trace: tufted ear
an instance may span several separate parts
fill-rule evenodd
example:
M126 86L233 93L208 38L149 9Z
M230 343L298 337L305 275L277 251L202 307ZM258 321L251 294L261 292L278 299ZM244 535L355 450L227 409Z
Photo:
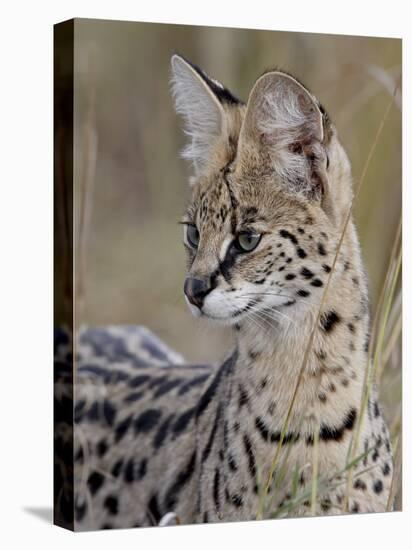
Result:
M325 147L325 138L329 135L324 130L324 119L317 100L294 78L285 73L274 71L265 74L258 79L250 94L245 117L240 134L238 150L240 159L252 153L256 158L256 151L259 161L268 165L268 169L277 173L289 191L298 192L308 196L321 196L325 185L327 157Z
M219 82L209 77L199 68L178 55L174 55L171 60L172 75L171 84L177 113L183 116L185 133L188 135L189 141L182 153L183 157L191 161L196 174L202 171L210 158L212 150L218 139L227 133L224 104L237 103L237 99Z

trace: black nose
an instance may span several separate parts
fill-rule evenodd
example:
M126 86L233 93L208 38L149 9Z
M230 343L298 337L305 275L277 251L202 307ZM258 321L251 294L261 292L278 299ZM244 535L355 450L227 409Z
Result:
M211 279L210 277L195 278L193 277L187 277L184 284L184 292L188 299L192 304L196 306L200 309L202 307L204 299L208 293L212 290Z

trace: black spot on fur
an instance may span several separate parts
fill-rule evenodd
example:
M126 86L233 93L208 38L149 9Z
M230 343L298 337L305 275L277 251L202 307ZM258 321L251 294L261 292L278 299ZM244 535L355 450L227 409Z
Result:
M265 441L269 441L270 434L268 429L265 423L261 417L257 417L255 420L255 425L262 437Z
M307 279L311 279L314 275L312 271L305 267L303 267L300 272L303 277Z
M245 434L243 438L243 441L245 450L248 460L248 469L251 476L254 481L255 481L256 475L256 464L255 457L253 451L251 442L248 436Z
M390 474L391 470L390 465L387 463L385 463L382 469L382 472L384 476L386 476Z
M236 248L234 244L229 245L224 258L222 262L220 262L219 266L219 270L222 275L228 284L231 282L231 275L232 269L239 257L239 252Z
M317 278L310 282L311 286L317 287L321 287L323 286L323 282L319 279Z
M341 426L337 428L332 428L323 424L321 426L320 435L320 439L324 441L328 441L333 440L337 441L341 439L345 431L347 430L349 431L353 429L356 420L357 414L356 409L352 408L345 417L343 422Z
M94 470L90 475L87 481L87 484L90 491L92 495L95 495L100 488L101 488L104 483L104 476L98 472Z
M189 481L194 473L196 461L196 453L194 451L184 469L179 472L175 481L170 487L167 492L165 498L165 507L168 511L174 509L177 503L179 493Z
M180 396L186 393L193 388L197 386L202 384L209 378L209 374L205 374L194 378L181 386L178 392L179 397Z
M232 356L228 358L218 370L211 383L206 390L202 396L198 404L196 411L196 418L200 417L206 409L212 400L220 384L221 380L226 373L231 371L232 368L236 361L238 355L236 350Z
M383 484L381 480L376 480L373 485L373 489L376 494L380 494L382 492L383 488Z
M279 235L283 238L288 239L294 244L297 245L298 243L298 241L296 237L288 231L283 229L279 231Z
M356 489L360 490L365 491L367 487L366 486L365 482L360 479L356 479L356 480L353 486Z
M337 427L333 427L326 425L322 423L320 428L319 439L325 442L332 441L340 441L342 438L346 430L352 430L357 416L357 412L354 408L349 411L345 417L341 426ZM306 437L306 445L314 445L314 437L312 434Z
M299 247L296 251L297 251L297 255L301 258L303 259L304 258L308 255L307 254L304 249L303 249Z
M173 380L169 380L164 383L164 384L160 385L154 393L152 398L157 398L167 393L173 389L181 384L182 380L180 379L175 379Z
M165 374L164 376L156 377L152 378L148 385L148 389L152 389L163 384L163 383L167 381L168 378Z
M134 459L130 458L127 463L125 467L124 474L124 478L125 482L130 483L132 483L135 479L135 474Z
M330 273L331 272L331 268L330 266L326 264L322 264L322 266L323 270L327 273Z
M117 515L118 513L118 501L117 497L108 495L104 501L104 506L111 516L112 515Z
M158 499L156 494L154 494L150 499L147 506L149 513L149 517L152 523L153 521L155 525L159 523L162 516L161 512L159 508Z
M330 500L326 498L322 499L324 500L321 500L320 504L322 511L326 512L330 510L332 504Z
M333 330L336 325L340 322L340 318L339 315L334 311L332 310L321 315L321 324L322 328L325 332L329 332Z
M135 420L134 425L135 432L136 434L141 432L146 433L153 429L157 424L161 418L161 414L160 410L156 409L147 409Z
M318 250L318 253L321 255L325 256L327 253L323 244L319 242L317 246Z
M303 289L299 289L301 290L298 290L296 294L301 297L308 297L310 294L310 292Z
M236 507L240 507L243 505L243 501L240 495L236 494L232 496L230 494L227 487L225 487L225 498L227 503L235 505Z
M281 438L281 431L270 432L264 421L260 416L255 419L255 426L264 440L272 443L279 442ZM299 440L300 434L292 432L285 432L282 442L282 445L285 445L291 442L295 442Z
M239 399L238 403L239 407L240 408L248 404L249 402L249 398L247 393L243 386L239 385Z
M87 416L90 421L98 421L99 419L99 404L98 402L94 402L91 406L87 414Z
M96 447L96 451L99 457L103 457L106 452L107 452L108 448L108 446L106 440L103 439L98 443Z
M81 400L77 402L74 409L74 414L75 422L77 423L82 419L83 415L84 409L86 402L85 400Z
M236 462L235 459L232 454L229 453L228 458L228 463L230 470L234 472L238 470L238 467Z
M235 507L239 508L243 506L243 500L240 494L233 494L231 497L231 501L235 506Z
M121 471L123 464L123 459L119 459L114 465L111 471L112 475L116 478L118 477Z
M113 404L108 400L104 400L103 407L103 414L106 421L109 426L113 426L113 424L115 420L116 414L116 410Z
M129 381L129 386L133 388L135 388L143 384L149 380L151 376L147 375L140 375L133 378Z
M138 392L133 392L127 395L124 400L127 403L133 403L137 401L142 398L145 394L145 392L144 391L140 391Z
M352 506L351 508L351 512L354 513L359 513L360 507L359 509L359 504L355 501Z
M218 512L220 509L219 487L220 485L220 474L218 468L216 468L213 483L213 497L216 509Z
M285 278L287 280L292 280L296 278L296 275L292 273L290 273L286 275Z
M180 433L185 430L189 423L193 417L196 411L196 409L195 408L191 408L186 411L179 416L174 424L173 429L174 433Z
M131 424L132 419L132 415L131 415L126 418L119 424L118 425L115 430L115 442L119 442L124 436L127 432Z
M160 448L163 444L164 443L166 438L169 431L169 428L171 423L174 418L174 415L172 414L160 425L154 437L153 442L153 446L156 450Z
M209 438L205 447L203 450L201 459L202 463L206 461L209 456L213 446L214 441L219 424L222 413L222 406L220 402L216 414L214 422L210 433Z
M146 474L147 470L147 459L145 458L141 460L137 474L139 480L143 478Z
M364 442L364 455L365 455L363 459L363 464L365 467L368 463L369 446L369 442L370 441L366 440Z

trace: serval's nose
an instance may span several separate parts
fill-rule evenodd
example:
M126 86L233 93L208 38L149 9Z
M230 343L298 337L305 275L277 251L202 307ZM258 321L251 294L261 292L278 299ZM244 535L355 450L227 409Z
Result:
M190 277L190 276L186 278L184 285L184 292L188 299L190 303L196 306L200 309L202 308L204 300L207 294L212 290L211 277Z

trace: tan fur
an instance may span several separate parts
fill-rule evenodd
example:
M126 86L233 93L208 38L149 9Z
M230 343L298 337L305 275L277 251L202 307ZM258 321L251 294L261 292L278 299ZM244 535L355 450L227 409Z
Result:
M356 230L350 219L333 271L333 263L353 194L349 162L332 123L314 96L291 76L274 70L259 78L246 105L235 101L221 85L177 56L173 57L173 89L179 113L183 115L189 139L186 155L193 164L192 199L182 221L198 229L199 241L196 246L184 239L188 252L188 278L214 282L200 306L189 304L195 315L233 326L236 345L228 360L218 368L208 367L202 380L181 397L180 390L201 372L187 367L154 367L142 370L148 377L140 384L138 399L127 401L133 389L132 378L100 389L119 411L106 454L101 460L94 449L107 432L103 420L98 426L85 418L79 424L79 440L89 441L89 471L83 463L76 468L79 507L89 500L88 511L78 522L79 528L157 524L164 513L175 512L181 523L242 520L278 516L308 515L314 513L306 496L291 508L293 477L298 476L298 495L309 494L314 461L315 439L319 436L318 457L319 491L315 514L344 513L348 452L359 416L367 357L369 323L367 288ZM357 462L349 488L348 512L385 511L393 469L388 431L379 408L374 388L361 424ZM304 370L271 483L267 484L302 365ZM91 470L110 472L103 488L91 496L85 479ZM254 250L246 253L235 247L240 234L247 230L262 237ZM135 478L109 476L117 460L136 463ZM128 416L135 427L118 443L115 430ZM105 499L115 494L121 513L110 516ZM303 362L313 328L314 336L307 363ZM329 288L318 320L319 307L329 277ZM139 423L142 414L151 420L142 428ZM162 444L156 449L154 442L161 437Z

